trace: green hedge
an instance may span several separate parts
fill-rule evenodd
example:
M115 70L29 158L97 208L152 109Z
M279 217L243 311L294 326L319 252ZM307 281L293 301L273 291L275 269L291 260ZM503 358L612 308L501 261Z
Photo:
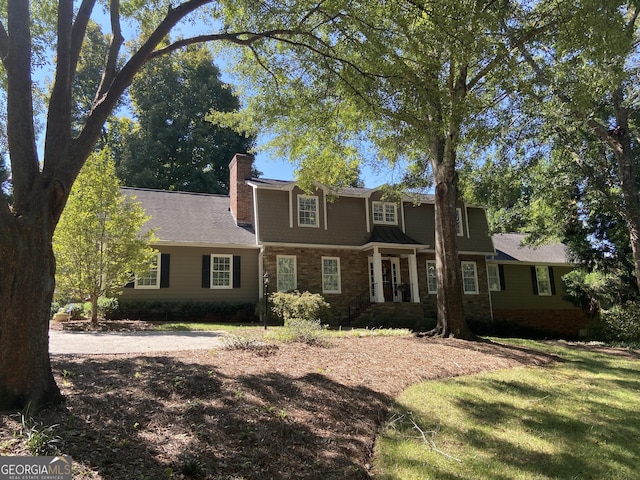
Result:
M152 321L166 321L205 322L221 322L225 323L258 321L254 313L255 303L201 302L189 301L185 302L120 300L118 309L109 313L107 318L115 320L122 319Z

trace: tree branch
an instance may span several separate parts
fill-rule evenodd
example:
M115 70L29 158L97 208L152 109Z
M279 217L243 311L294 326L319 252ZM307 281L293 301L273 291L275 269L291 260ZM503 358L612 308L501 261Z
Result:
M55 168L60 161L66 157L66 150L58 147L68 145L70 134L71 110L71 91L73 74L71 68L71 46L73 19L73 0L59 0L58 5L57 38L56 63L55 78L49 103L47 121L45 141L45 165Z
M79 58L82 45L86 33L86 29L95 5L95 0L83 0L77 12L75 21L73 25L71 36L71 43L70 64L71 72L75 72Z
M28 209L33 184L39 172L39 166L35 141L35 133L33 123L33 106L32 99L30 19L29 4L21 0L8 0L7 5L7 21L8 31L4 64L7 71L7 138L10 154L13 185L14 211L20 213Z
M0 21L0 60L4 65L8 52L8 36L3 23Z

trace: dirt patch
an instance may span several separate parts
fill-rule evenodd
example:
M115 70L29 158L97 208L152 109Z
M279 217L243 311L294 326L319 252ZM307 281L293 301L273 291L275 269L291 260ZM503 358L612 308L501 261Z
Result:
M43 412L37 419L45 425L59 424L55 432L64 440L63 452L72 456L77 468L73 479L188 478L233 479L368 479L374 436L393 404L393 398L408 385L422 380L463 375L524 365L541 365L554 361L553 357L520 348L494 344L435 339L419 339L410 336L333 339L329 347L315 347L299 344L287 344L264 350L239 351L235 350L193 351L167 354L129 355L53 356L54 372L67 400L63 406ZM0 428L0 454L22 454L20 443L12 435L19 426L16 416L3 416Z

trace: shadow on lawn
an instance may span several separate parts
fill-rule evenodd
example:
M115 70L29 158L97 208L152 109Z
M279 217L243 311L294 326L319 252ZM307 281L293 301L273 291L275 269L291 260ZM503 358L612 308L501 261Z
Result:
M55 372L68 372L58 381L64 386L67 400L64 406L44 412L39 417L44 424L59 424L57 431L64 441L64 453L72 456L79 469L74 478L92 478L88 472L95 471L104 479L170 478L180 473L191 474L186 478L248 479L285 478L308 479L345 479L369 478L364 465L371 447L371 434L387 412L393 399L368 389L347 387L318 374L310 374L295 379L278 373L232 377L226 376L211 365L189 364L165 356L150 356L121 359L78 359L59 357L54 363Z

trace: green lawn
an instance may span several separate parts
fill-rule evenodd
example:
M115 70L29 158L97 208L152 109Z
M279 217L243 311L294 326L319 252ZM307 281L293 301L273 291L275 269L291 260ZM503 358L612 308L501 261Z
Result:
M540 349L559 356L561 361L549 366L520 368L473 376L421 383L406 390L397 400L397 408L376 443L374 466L377 479L457 479L637 479L640 471L640 360L539 343L522 341L509 343Z

